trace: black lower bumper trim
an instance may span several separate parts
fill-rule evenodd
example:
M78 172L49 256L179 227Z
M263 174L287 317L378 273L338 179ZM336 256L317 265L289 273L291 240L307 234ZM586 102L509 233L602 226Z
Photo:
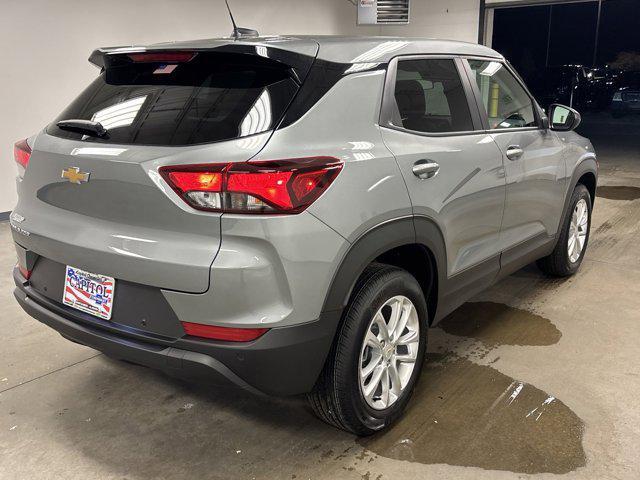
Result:
M340 312L331 312L322 315L318 321L298 326L271 329L256 341L244 344L231 344L227 342L209 342L187 337L171 342L162 342L156 339L148 342L132 336L79 321L65 314L49 300L34 292L14 274L16 288L14 294L21 307L32 317L54 329L67 339L96 349L111 357L158 369L177 377L217 384L234 384L255 393L264 393L272 395L292 395L305 393L311 390L323 366L334 336L340 316Z
M219 361L205 354L180 349L172 347L159 346L123 338L90 327L79 325L59 315L48 310L31 299L21 289L16 289L14 293L17 300L23 309L31 316L59 332L64 337L73 341L96 349L111 357L158 369L179 377L195 379L204 379L218 383L230 382L256 393L261 393L245 382Z

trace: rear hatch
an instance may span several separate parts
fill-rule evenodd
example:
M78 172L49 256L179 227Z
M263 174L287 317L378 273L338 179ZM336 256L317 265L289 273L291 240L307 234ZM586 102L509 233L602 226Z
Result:
M314 57L261 45L248 47L240 44L209 49L151 49L105 52L98 55L104 67L98 78L42 133L32 141L32 153L23 179L18 182L19 199L14 218L21 218L20 228L14 228L14 239L22 246L54 261L128 281L166 289L197 293L208 290L210 267L220 247L220 214L195 210L186 205L157 173L160 166L247 161L262 149L296 93L303 78ZM98 122L108 131L101 138L90 131L58 128L57 122L71 119ZM281 58L296 60L286 64Z

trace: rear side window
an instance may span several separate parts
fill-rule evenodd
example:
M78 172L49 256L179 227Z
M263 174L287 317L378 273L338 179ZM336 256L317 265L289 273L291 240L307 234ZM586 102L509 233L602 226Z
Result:
M493 61L469 60L469 64L474 73L481 97L489 119L490 129L537 127L537 123L531 99L525 90L511 73L506 69L502 63Z
M398 61L395 88L395 98L398 110L392 123L397 126L410 130L431 133L458 132L474 130L467 100L457 67L452 59L415 59Z
M200 52L188 61L180 63L152 62L134 62L125 58L103 72L47 129L48 133L59 137L103 143L157 145L175 146L214 142L244 137L272 129L279 121L297 90L297 83L291 78L288 67L260 56ZM97 138L59 129L55 122L69 119L80 119L100 122L108 131L108 138Z

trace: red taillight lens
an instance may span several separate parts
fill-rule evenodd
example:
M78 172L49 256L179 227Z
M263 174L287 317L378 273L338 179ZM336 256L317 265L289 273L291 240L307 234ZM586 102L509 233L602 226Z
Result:
M169 180L183 192L194 191L220 192L222 189L222 172L216 172L205 171L197 172L187 172L175 171L168 174Z
M301 159L208 165L166 167L160 168L160 174L184 200L194 208L202 210L235 213L252 213L263 214L286 213L299 213L313 203L329 186L339 173L343 165L340 160L330 157L313 157Z
M272 170L256 171L251 167L247 170L237 170L232 167L228 174L227 178L226 191L249 196L262 201L280 210L292 210L294 201L288 190L288 184L293 172ZM231 205L229 210L242 210L241 205Z
M26 139L16 143L14 146L14 157L16 162L24 168L26 169L28 165L32 151L28 144Z
M18 264L18 269L22 276L27 280L29 280L30 277L32 272L31 271L26 269L26 268L19 265Z
M193 59L197 53L195 52L176 51L174 52L152 52L132 53L127 56L133 61L137 63L186 63Z
M239 342L246 342L254 340L263 335L269 329L265 328L242 328L222 327L186 322L181 322L184 329L187 335L224 341Z

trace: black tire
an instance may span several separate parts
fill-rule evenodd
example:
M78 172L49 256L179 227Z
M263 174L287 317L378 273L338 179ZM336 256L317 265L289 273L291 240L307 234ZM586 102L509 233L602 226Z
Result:
M588 246L591 222L592 201L588 190L583 184L577 184L571 197L566 216L558 241L552 253L548 256L538 260L537 265L546 274L559 277L565 277L575 274L581 264ZM573 262L570 260L567 247L572 216L577 203L583 199L587 202L588 219L585 243L578 259Z
M426 351L428 319L426 302L421 287L414 277L406 271L396 267L377 263L369 266L362 275L356 285L323 370L312 392L308 394L309 403L317 416L324 421L336 427L362 436L372 434L387 427L400 417L410 399L417 380L420 374ZM419 323L419 339L418 354L414 369L400 397L385 410L372 409L367 403L361 391L359 379L359 366L362 343L372 318L385 302L396 295L404 295L412 301L417 311Z

